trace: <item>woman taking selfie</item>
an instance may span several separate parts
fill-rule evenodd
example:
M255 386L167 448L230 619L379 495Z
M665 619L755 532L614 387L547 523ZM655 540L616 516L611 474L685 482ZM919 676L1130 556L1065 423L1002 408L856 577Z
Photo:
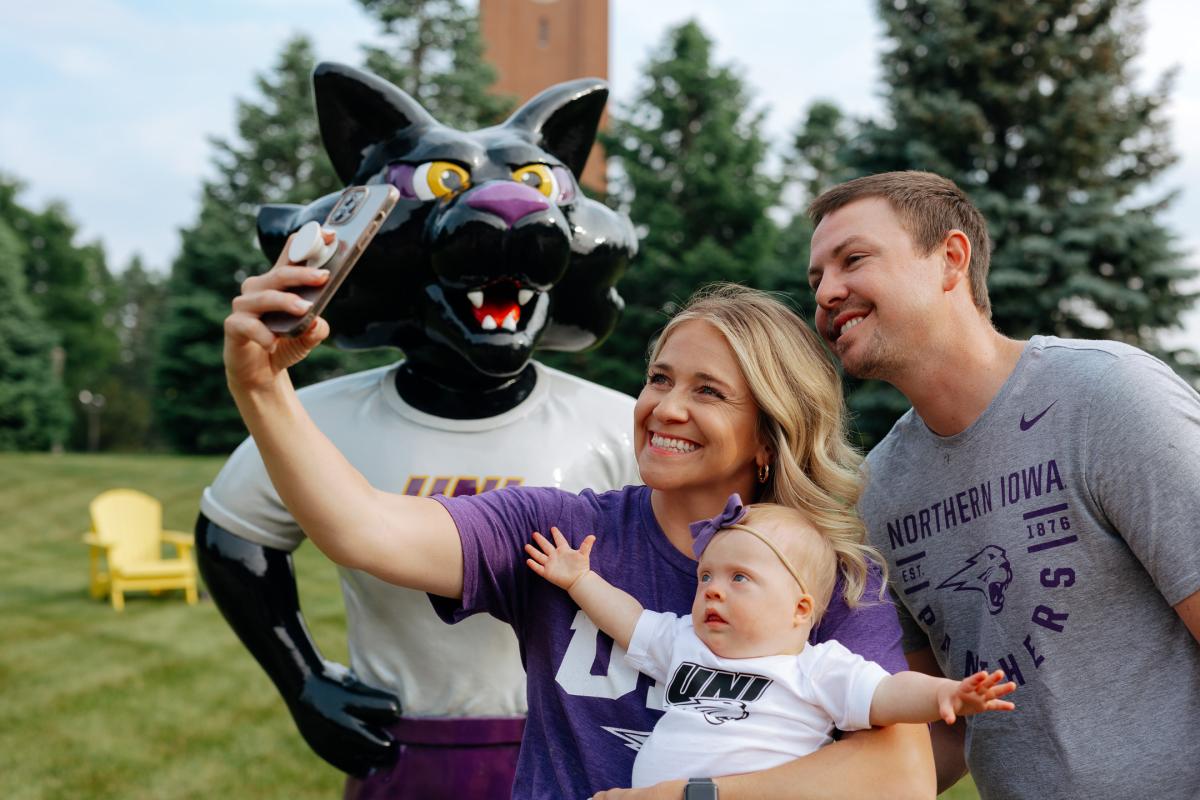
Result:
M792 311L762 292L725 284L700 293L667 325L654 348L633 418L635 452L644 484L601 494L529 487L507 488L475 496L423 498L384 493L373 489L311 422L286 372L329 334L321 318L299 338L276 337L260 320L266 312L304 313L287 286L318 285L325 279L318 271L286 264L286 254L270 272L247 280L226 321L225 360L229 386L281 498L312 540L333 560L402 586L427 591L439 614L450 623L483 611L511 624L520 642L527 675L529 709L513 797L684 797L684 782L669 782L646 789L600 792L629 784L635 750L661 713L664 688L636 672L563 591L528 570L523 549L533 531L567 530L574 546L593 533L592 569L652 610L689 614L697 580L689 523L718 514L731 494L793 506L831 526L863 533L853 508L860 490L857 453L846 443L840 382L815 334ZM721 798L934 796L933 762L925 726L899 726L854 733L812 754L767 771L717 779ZM835 596L811 641L834 640L894 672L905 669L895 611L878 600L880 577L872 573L841 575Z

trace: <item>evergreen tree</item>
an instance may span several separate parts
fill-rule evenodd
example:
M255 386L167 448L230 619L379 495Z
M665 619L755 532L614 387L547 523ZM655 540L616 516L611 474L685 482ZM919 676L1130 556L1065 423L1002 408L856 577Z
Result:
M221 357L223 320L242 280L269 267L257 246L255 230L257 207L264 203L307 203L342 187L322 146L311 93L311 72L315 62L311 43L300 35L286 43L272 71L256 78L257 99L237 103L236 136L231 140L213 140L216 177L204 183L198 220L182 233L181 251L172 268L156 366L156 416L160 432L174 447L191 452L227 452L244 437L244 429L226 389ZM386 32L399 38L396 50L406 58L394 62L383 49L369 49L367 68L405 87L444 122L471 127L496 120L509 106L485 94L493 75L481 59L477 19L459 3L447 0L364 2L364 7L382 20ZM323 346L292 371L298 385L392 361L399 355L393 349L357 354Z
M845 163L855 175L902 169L925 169L951 178L973 198L988 220L994 247L989 285L994 319L999 330L1018 339L1037 333L1123 340L1186 366L1186 353L1163 352L1157 333L1177 324L1196 296L1179 291L1182 282L1191 276L1160 216L1172 195L1154 191L1152 181L1174 161L1163 110L1173 81L1170 73L1145 92L1135 84L1132 63L1141 46L1140 0L1041 0L1035 3L994 3L983 0L881 0L879 7L891 45L883 57L889 118L864 124L844 149ZM878 409L881 395L871 388L851 399L870 441L887 432L892 415L865 414L864 399Z
M158 449L159 442L155 435L152 401L154 395L153 368L157 354L155 337L162 319L166 297L166 278L146 270L140 257L135 255L125 269L115 277L114 302L115 331L120 345L118 362L109 377L100 384L99 390L107 399L100 439L100 449L134 452Z
M762 113L751 109L751 98L733 68L713 63L711 40L694 20L669 31L647 67L642 87L633 105L612 114L610 131L601 141L619 169L611 185L613 198L626 209L640 232L640 253L617 287L627 305L616 331L596 352L550 357L546 360L625 392L636 393L643 383L648 340L666 323L668 311L702 285L720 279L756 285L771 253L776 230L766 211L778 202L779 185L766 171L767 146L760 132Z
M776 241L774 255L764 270L762 288L788 293L809 316L815 308L813 296L807 281L807 271L813 227L806 213L806 205L826 188L855 176L845 163L845 148L855 128L836 105L827 101L817 101L811 105L793 137L790 150L784 157L784 174L787 187L785 199L791 212L790 221L782 227Z
M359 0L361 7L379 20L384 33L391 41L388 47L365 46L365 68L401 88L419 102L439 121L450 126L470 130L500 122L513 108L513 98L490 94L488 89L496 80L495 70L484 59L477 11L460 0Z
M763 282L766 288L784 292L795 298L802 311L811 320L815 314L816 300L806 280L813 226L806 212L807 204L827 188L855 177L862 173L854 167L849 148L861 131L863 122L848 118L833 102L819 101L811 105L792 139L790 151L785 160L790 187L796 194L791 221L782 228L773 262ZM910 406L903 395L888 384L876 381L861 381L844 375L843 380L853 432L861 446L868 449L888 432L891 424Z
M81 390L95 391L117 361L118 346L111 317L112 280L100 244L76 244L77 228L60 203L50 203L41 211L32 210L18 201L23 186L16 180L0 175L0 217L17 237L14 253L23 269L27 294L43 324L54 332L63 355L61 390L66 406L72 410L72 424L66 446L80 448L87 442L87 421L75 398Z
M271 73L256 78L258 101L238 101L236 116L236 140L213 140L216 177L204 183L198 220L182 232L181 249L171 271L160 334L156 373L156 418L160 432L175 448L189 452L223 452L232 449L246 434L226 387L222 361L223 321L243 279L270 267L257 245L256 216L260 203L306 203L342 188L321 143L311 95L312 45L304 36L287 41ZM393 358L395 354L350 354L323 346L294 370L294 378L300 385Z
M70 420L70 408L56 372L57 335L42 319L37 306L27 293L25 268L21 255L24 249L21 239L10 226L0 219L0 450L44 450L63 443Z

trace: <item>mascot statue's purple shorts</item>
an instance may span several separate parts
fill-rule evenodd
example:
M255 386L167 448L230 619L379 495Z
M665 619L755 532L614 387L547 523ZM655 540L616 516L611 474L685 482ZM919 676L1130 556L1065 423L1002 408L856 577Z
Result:
M337 64L320 64L313 78L320 132L337 173L346 184L392 183L402 198L325 313L336 345L349 348L398 347L404 359L395 365L330 380L300 392L308 411L343 454L378 488L415 495L472 494L515 483L604 490L639 481L630 444L633 399L532 361L535 348L578 351L598 344L613 329L623 304L614 287L637 247L630 219L582 195L578 185L608 95L604 82L589 78L553 86L527 102L501 125L466 133L440 124L411 97L376 76ZM281 693L303 738L318 755L348 774L347 798L503 797L510 792L525 711L524 677L513 632L495 619L477 616L450 627L438 620L427 597L342 568L351 668L326 660L313 644L300 611L290 553L306 538L272 488L252 440L240 445L203 497L196 532L201 572L219 609ZM301 224L326 218L336 193L305 206L264 206L259 214L260 243L272 261Z

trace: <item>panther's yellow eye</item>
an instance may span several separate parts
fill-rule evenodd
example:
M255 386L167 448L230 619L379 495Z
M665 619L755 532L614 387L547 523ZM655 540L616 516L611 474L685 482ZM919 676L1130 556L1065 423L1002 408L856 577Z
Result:
M415 193L421 200L430 200L443 198L466 189L470 184L470 177L466 170L454 163L446 161L434 161L424 163L417 167L413 173L412 186Z
M523 166L513 171L512 175L514 180L535 189L548 198L557 201L559 194L556 179L550 166L538 163Z

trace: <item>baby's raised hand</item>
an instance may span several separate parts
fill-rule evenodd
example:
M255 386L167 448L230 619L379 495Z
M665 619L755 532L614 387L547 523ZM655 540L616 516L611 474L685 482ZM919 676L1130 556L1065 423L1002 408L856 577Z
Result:
M562 589L570 590L574 583L589 571L590 555L595 539L595 535L588 535L577 550L572 547L557 527L551 527L553 544L535 530L532 535L534 544L526 544L525 549L528 555L527 564L536 573Z
M986 711L1009 711L1015 708L1014 703L998 699L1009 694L1017 688L1015 682L999 683L1005 679L1002 669L989 673L981 671L967 677L957 684L947 681L944 687L939 693L939 711L943 720L948 724L953 724L957 715L966 716Z

